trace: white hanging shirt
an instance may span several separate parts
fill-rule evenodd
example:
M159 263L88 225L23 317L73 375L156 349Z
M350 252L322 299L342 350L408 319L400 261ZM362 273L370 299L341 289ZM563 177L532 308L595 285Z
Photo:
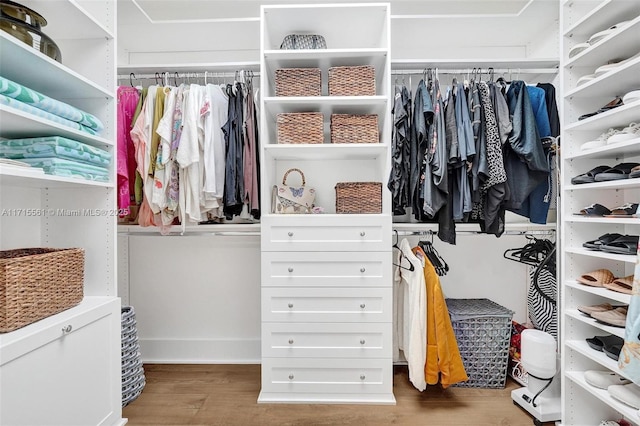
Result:
M225 158L226 154L224 134L222 130L223 125L227 122L228 116L228 104L229 100L223 88L218 85L208 84L206 87L209 103L209 110L205 118L204 161L205 174L204 175L204 186L203 191L206 199L222 199L224 193L225 167Z

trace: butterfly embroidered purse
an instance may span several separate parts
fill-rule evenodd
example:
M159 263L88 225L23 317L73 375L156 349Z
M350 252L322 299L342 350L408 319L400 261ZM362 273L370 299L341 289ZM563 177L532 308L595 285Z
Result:
M283 179L282 184L274 185L272 191L272 213L279 214L304 214L311 213L314 206L315 194L315 189L305 187L305 178L303 172L296 168L292 168L285 173ZM286 183L288 175L292 172L298 172L302 179L302 186L291 186Z

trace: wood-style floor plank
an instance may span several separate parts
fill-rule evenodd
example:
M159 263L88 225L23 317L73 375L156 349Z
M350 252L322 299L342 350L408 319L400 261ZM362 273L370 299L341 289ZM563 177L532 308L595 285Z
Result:
M182 426L242 425L278 426L297 425L356 425L360 426L395 425L416 425L533 426L532 418L511 400L510 391L520 386L509 379L505 389L451 388L443 389L439 386L430 386L423 392L418 391L409 383L406 367L394 367L394 394L398 404L394 406L359 405L261 404L256 403L260 390L260 365L167 365L153 364L144 366L147 383L141 396L123 409L123 416L129 419L127 426L148 425Z

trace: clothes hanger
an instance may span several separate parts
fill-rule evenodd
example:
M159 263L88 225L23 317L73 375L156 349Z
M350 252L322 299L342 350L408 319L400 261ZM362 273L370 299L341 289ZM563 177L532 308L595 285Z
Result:
M423 251L432 265L435 267L436 273L440 276L444 276L449 270L449 266L439 253L438 253L433 244L433 240L434 232L429 230L429 234L431 237L431 241L421 241L417 244Z
M130 84L131 87L135 87L133 83L133 80L137 78L136 77L134 73L132 71L129 76L129 80Z
M556 265L555 261L556 247L554 246L552 250L548 253L545 259L539 264L534 273L532 281L532 284L540 295L554 306L556 305L556 300L548 295L539 287L538 282L538 278L542 270L547 269L552 275L556 276Z
M401 260L405 257L403 253L398 244L399 236L398 232L399 231L395 230L394 231L396 238L393 245L392 244L392 248L398 249L400 253L400 258ZM414 271L415 269L413 263L409 262L410 267L409 268L405 267L400 264L393 264L393 265L405 270Z

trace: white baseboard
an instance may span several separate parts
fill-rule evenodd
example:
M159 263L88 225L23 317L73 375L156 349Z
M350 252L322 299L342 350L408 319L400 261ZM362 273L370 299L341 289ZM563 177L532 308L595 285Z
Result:
M255 339L140 339L141 356L144 363L192 364L261 364L261 353L260 338Z

